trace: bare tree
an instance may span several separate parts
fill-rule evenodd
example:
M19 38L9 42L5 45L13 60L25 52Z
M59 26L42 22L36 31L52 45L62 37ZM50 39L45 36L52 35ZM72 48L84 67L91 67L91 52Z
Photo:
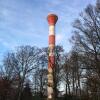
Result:
M36 71L34 77L36 77L37 84L37 88L38 88L37 94L42 98L46 95L47 95L47 88L46 90L47 86L47 69L40 69Z
M26 79L26 77L27 79L30 74L31 76L31 72L37 67L37 64L38 58L40 51L37 47L24 46L22 46L18 48L16 52L12 53L8 53L8 54L4 59L4 66L6 73L8 77L14 77L15 79L15 76L18 82L17 81L18 85L17 83L18 90L17 88L18 92L18 96L17 94L18 99L16 100L20 100L20 96L23 89L24 83Z
M100 93L100 89L99 88L100 84L97 84L100 82L99 77L100 79L100 66L99 68L100 64L100 3L98 0L96 6L94 6L90 4L88 5L84 11L80 14L80 18L76 19L73 25L75 29L74 34L76 34L72 37L73 43L74 41L74 45L73 47L74 51L78 53L80 55L80 59L79 59L81 63L80 68L84 69L84 73L87 75L84 75L85 83L87 80L87 84L84 85L88 85L88 95L90 90L91 93L93 93L91 96L95 95L93 100L99 100L97 96L98 93ZM95 82L92 81L93 79L94 81L95 77L99 78L98 79L98 82L95 80ZM91 89L94 87L95 87L96 90L91 91ZM92 85L91 87L90 82ZM90 81L91 79L91 82ZM94 86L93 85L94 83Z

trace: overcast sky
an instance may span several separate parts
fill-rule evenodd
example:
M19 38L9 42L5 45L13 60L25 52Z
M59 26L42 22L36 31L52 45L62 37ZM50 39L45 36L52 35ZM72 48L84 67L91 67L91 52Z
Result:
M12 50L18 46L23 45L29 45L33 46L44 47L48 46L48 30L47 15L50 13L54 13L58 15L58 21L56 25L56 44L58 44L63 45L64 49L68 52L71 48L71 43L70 45L69 40L72 35L72 30L73 30L72 26L72 22L78 17L80 12L84 10L84 9L89 3L94 4L95 4L96 0L0 0L0 61L1 61L4 54L8 51Z

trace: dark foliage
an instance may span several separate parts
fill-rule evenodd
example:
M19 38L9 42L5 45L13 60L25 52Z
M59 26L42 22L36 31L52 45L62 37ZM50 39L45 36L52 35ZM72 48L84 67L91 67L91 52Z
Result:
M29 84L27 83L25 86L25 87L22 92L21 95L21 96L20 100L32 100L33 97L32 94Z

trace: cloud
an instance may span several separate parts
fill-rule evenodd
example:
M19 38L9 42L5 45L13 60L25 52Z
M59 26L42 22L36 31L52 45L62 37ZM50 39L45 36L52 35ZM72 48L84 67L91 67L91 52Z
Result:
M2 46L3 47L10 50L14 50L14 48L19 44L17 44L13 41L14 42L8 41L3 40L5 39L0 39L0 42Z
M77 16L80 11L87 3L88 0L86 2L86 3L81 3L85 1L83 0L62 0L10 0L10 3L9 0L1 0L0 3L0 36L2 39L2 41L1 42L4 47L11 48L9 47L13 48L17 45L30 44L38 44L44 46L46 45L48 36L48 26L47 22L46 17L49 12L52 12L58 15L58 19L59 17L57 24L57 33L59 33L56 37L57 44L62 43L66 40L64 36L69 37L71 33L70 31L71 23L76 16ZM94 1L95 0L90 0L92 1ZM82 5L84 4L84 6ZM60 34L61 33L63 34Z
M56 40L57 44L61 43L64 37L63 38L63 34L57 34L56 36Z

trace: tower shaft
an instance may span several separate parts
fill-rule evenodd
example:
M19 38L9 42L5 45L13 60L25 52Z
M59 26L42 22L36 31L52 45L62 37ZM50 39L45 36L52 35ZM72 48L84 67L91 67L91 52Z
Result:
M48 95L48 100L54 100L54 89L53 91L54 85L54 76L53 76L55 64L55 25L57 21L58 17L56 15L52 14L48 15L48 16L47 20L48 18L49 28L49 46L48 51L49 49L48 62L48 89L47 87Z

